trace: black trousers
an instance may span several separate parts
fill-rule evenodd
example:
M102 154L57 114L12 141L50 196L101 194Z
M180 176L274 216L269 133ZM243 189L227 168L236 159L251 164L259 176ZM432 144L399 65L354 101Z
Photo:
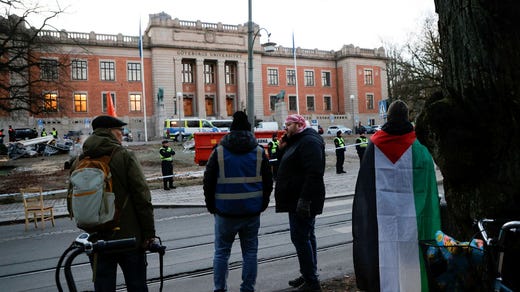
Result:
M164 178L163 179L164 188L171 187L173 187L173 162L171 161L167 161L163 160L161 163L162 173L163 176L170 176L172 177Z
M363 146L363 148L357 149L357 153L360 160L361 161L365 152L366 147L365 149Z
M342 148L341 150L336 150L336 160L337 158L336 165L336 172L339 173L344 171L343 166L345 158L345 152Z

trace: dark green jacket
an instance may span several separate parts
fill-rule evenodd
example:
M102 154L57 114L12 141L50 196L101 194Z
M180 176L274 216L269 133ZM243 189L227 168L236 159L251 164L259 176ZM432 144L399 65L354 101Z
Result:
M135 154L127 149L122 147L116 139L111 133L109 129L96 129L93 134L86 139L83 146L83 153L81 157L89 156L94 158L105 155L110 155L115 148L119 148L114 154L109 164L111 171L116 206L121 211L120 222L120 230L114 231L111 235L100 238L105 240L135 237L140 246L144 241L155 236L154 217L150 191L140 164L137 160ZM121 210L124 203L128 197L125 207ZM75 162L70 170L73 171L76 163Z

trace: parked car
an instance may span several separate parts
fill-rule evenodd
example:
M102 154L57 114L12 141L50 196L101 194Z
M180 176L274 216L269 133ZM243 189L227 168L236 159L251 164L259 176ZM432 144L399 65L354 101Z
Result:
M70 130L65 134L64 138L67 139L69 139L75 141L76 141L82 137L83 133L81 130Z
M373 127L369 126L362 125L362 126L364 129L364 133L367 134L374 134L376 131Z
M38 133L35 129L27 128L19 128L15 129L15 139L16 141L29 139L33 139L38 137Z
M381 125L374 125L371 127L375 130L373 131L377 131L381 130Z
M267 122L261 121L263 122L260 122L255 126L254 131L275 131L279 130L278 123L276 122Z
M133 140L133 136L131 132L128 128L123 128L123 141L132 142Z
M327 134L334 135L340 130L341 130L342 134L352 135L352 130L349 128L342 125L330 125L327 130Z
M233 120L231 119L227 119L229 120L211 120L211 122L215 127L219 128L220 132L229 132Z

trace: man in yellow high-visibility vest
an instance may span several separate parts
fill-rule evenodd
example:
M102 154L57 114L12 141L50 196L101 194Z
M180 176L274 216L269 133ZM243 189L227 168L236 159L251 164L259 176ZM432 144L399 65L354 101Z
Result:
M345 158L345 151L346 151L344 138L343 139L341 130L337 130L337 135L334 139L336 158L336 172L337 174L346 173L346 171L344 171L343 166Z

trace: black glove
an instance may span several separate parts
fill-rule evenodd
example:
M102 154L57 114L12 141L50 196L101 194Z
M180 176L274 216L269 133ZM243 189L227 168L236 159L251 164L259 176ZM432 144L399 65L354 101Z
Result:
M296 212L296 213L302 217L308 218L311 217L310 205L310 201L302 198L300 198L297 203Z

